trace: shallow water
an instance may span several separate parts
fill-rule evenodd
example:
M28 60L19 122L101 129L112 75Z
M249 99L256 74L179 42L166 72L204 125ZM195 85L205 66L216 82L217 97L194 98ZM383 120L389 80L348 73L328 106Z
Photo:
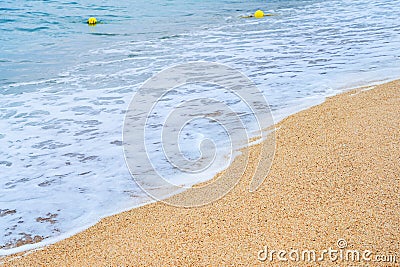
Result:
M0 246L22 238L25 234L33 236L58 237L94 223L101 217L129 208L149 200L135 184L125 164L121 144L124 115L133 94L143 82L166 67L185 62L202 60L223 63L240 70L254 81L265 95L277 120L306 107L319 103L327 96L335 94L347 88L400 77L400 57L398 53L400 46L400 1L274 1L267 4L263 1L150 1L119 1L112 5L104 1L19 1L2 1L0 8ZM257 7L277 15L260 20L239 18L253 12ZM88 16L95 16L103 22L93 28L84 23ZM224 140L225 134L213 136L217 143ZM177 100L182 100L192 91L186 90ZM186 146L189 158L195 152Z

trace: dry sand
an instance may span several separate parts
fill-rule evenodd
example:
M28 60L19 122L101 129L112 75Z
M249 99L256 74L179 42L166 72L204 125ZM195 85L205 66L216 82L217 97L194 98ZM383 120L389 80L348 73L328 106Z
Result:
M159 203L149 205L107 218L83 232L53 245L20 258L10 257L3 259L7 266L256 266L260 265L287 266L318 266L314 263L289 261L285 263L277 260L261 262L257 258L258 253L265 245L271 250L292 249L321 251L330 248L337 249L337 240L346 239L348 248L361 251L370 250L373 256L379 254L397 254L400 261L400 141L400 81L394 81L367 91L355 90L330 98L324 103L289 117L277 125L276 153L271 171L261 187L254 193L248 193L249 175L245 175L241 181L227 196L212 204L197 208L178 208ZM335 264L327 258L318 264L325 266L347 266L352 263L339 261ZM359 267L366 263L370 266L395 266L390 264L380 264L373 262L354 263ZM235 171L241 160L240 156L228 171ZM256 147L252 147L250 153L255 158ZM254 168L255 161L250 160L249 167Z

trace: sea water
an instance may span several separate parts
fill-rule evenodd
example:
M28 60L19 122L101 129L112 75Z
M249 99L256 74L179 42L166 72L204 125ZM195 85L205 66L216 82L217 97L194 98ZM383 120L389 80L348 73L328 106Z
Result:
M97 222L100 218L152 201L134 182L124 160L122 144L122 132L124 116L133 95L145 81L165 68L190 61L205 61L223 63L242 72L255 82L268 101L276 121L297 111L322 102L326 96L334 95L348 88L386 81L400 77L400 1L355 0L327 1L308 0L234 1L185 1L181 0L147 1L117 1L3 0L0 6L0 246L12 247L17 241L38 236L48 238L40 244L45 244L65 237ZM262 19L242 19L259 8L276 15ZM90 28L85 22L89 16L96 16L101 23ZM1 249L0 255L33 247L24 246L18 249ZM223 143L225 135L215 133L213 137L217 143ZM184 98L191 90L180 92L173 100ZM196 135L192 135L188 141L196 143ZM187 157L196 152L187 149ZM200 176L199 181L212 178Z

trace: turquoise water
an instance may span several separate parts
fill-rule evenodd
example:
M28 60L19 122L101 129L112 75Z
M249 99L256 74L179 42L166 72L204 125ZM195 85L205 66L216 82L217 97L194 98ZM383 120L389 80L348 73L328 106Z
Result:
M0 246L12 243L26 235L48 237L47 242L53 242L96 222L99 218L149 201L134 183L125 164L121 144L123 119L132 95L143 82L166 67L185 62L202 60L223 63L242 71L258 85L269 102L276 120L322 101L327 96L335 94L347 88L400 78L400 49L400 1L310 1L151 1L119 1L111 4L107 1L16 1L0 2ZM259 8L277 15L260 20L239 18ZM102 23L90 28L84 21L90 16L96 16ZM52 217L53 223L37 221L39 217ZM0 255L10 253L16 250L0 250ZM226 137L215 134L217 141Z
M79 62L80 55L85 55L85 51L108 46L117 42L132 42L170 38L200 30L228 24L227 18L239 16L243 14L250 13L256 8L264 8L260 1L248 1L245 6L241 1L117 1L110 3L110 1L2 1L0 9L0 41L2 45L1 59L1 84L7 84L31 79L46 78L56 75L62 70ZM90 16L96 16L103 24L96 27L88 27L84 22Z

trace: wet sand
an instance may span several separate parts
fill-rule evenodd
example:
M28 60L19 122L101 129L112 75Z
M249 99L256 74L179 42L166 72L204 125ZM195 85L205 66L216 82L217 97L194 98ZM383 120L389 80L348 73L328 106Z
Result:
M278 266L345 266L364 263L373 266L399 266L374 262L381 255L397 255L400 262L400 85L400 81L394 81L369 90L357 89L328 99L322 104L288 117L277 125L276 138L276 152L271 170L264 182L256 192L250 193L248 187L251 177L251 171L247 172L236 187L221 200L199 208L176 208L159 202L103 219L99 223L83 232L43 249L21 257L21 254L1 259L8 266L257 266L261 265ZM369 262L361 261L356 263L339 259L335 261L326 254L321 262L311 263L300 256L296 262L296 252L289 255L290 251L314 250L320 259L320 252L330 248L346 252L347 250L370 251ZM249 167L254 169L256 164L257 145L250 148ZM266 256L271 256L271 250L285 250L287 255L280 254L288 261L279 261L277 253L266 259L265 246L269 250ZM236 172L243 159L239 156L226 172Z

